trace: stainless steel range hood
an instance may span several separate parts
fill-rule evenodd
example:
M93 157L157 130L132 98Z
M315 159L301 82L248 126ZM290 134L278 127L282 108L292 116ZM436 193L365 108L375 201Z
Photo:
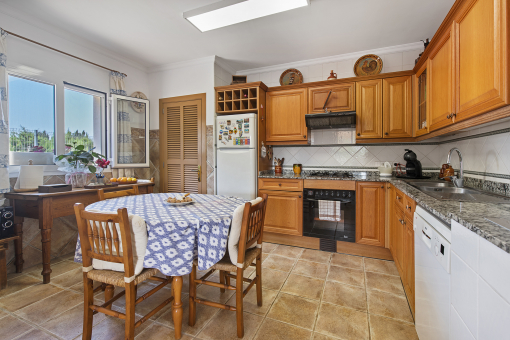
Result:
M306 125L309 129L313 130L318 129L326 129L349 128L356 128L356 111L349 111L345 112L341 112L333 113L334 112L315 114L305 114Z

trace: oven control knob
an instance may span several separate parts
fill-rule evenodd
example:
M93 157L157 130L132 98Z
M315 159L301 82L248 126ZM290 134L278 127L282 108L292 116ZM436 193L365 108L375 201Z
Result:
M340 195L340 192L337 192L337 197L341 196Z
M322 196L323 195L323 191L321 189L320 195Z
M342 196L345 197L346 197L346 192L343 192Z
M313 196L314 192L311 190L308 191L308 196Z
M328 196L328 191L325 191L325 195Z
M351 197L351 193L349 191L348 195L349 199Z

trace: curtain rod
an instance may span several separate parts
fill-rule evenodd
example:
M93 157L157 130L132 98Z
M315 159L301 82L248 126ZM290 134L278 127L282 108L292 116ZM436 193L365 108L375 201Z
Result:
M79 60L107 70L114 72L120 73L126 77L127 77L127 75L123 73L117 71L103 66L84 59L73 55L68 53L54 48L35 41L22 36L16 34L12 32L5 30L1 29L10 35L14 36L19 38L30 42L41 46L57 52L68 56Z

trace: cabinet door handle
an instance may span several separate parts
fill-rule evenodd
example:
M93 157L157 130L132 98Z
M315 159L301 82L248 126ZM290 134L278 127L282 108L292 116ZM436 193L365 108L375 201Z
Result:
M386 137L388 134L389 136L388 132L385 132Z
M406 209L409 209L409 207L410 206L406 205Z
M300 196L299 194L299 198L302 198L301 194Z
M381 186L381 188L384 188L384 186Z
M398 196L396 196L396 199L398 200L402 199Z
M303 138L306 138L306 135L303 135Z
M283 184L280 183L277 185L281 186Z
M451 118L451 114L448 114L447 117L447 119L450 119Z
M357 133L357 136L360 136L360 133Z

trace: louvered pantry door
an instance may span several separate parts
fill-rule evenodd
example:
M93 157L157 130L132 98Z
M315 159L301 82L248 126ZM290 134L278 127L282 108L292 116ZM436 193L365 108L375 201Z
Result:
M202 100L190 100L177 102L163 103L163 123L160 127L163 131L160 142L161 151L161 158L163 162L163 170L161 174L163 178L163 188L165 192L206 193L206 188L205 177L203 173L205 166L205 147L202 142L205 140L205 133L204 118L202 112Z

